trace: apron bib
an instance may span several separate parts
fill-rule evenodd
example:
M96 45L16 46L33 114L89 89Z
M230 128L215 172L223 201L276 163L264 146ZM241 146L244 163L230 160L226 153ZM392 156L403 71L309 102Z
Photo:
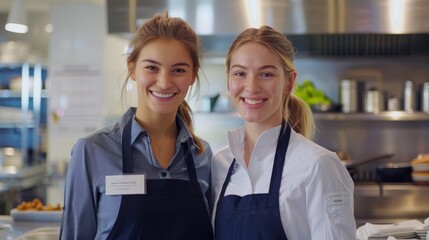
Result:
M283 120L277 145L274 161L269 191L267 194L252 194L241 197L236 195L232 195L224 196L226 188L231 178L236 160L234 159L230 167L225 181L222 188L218 202L215 221L215 239L220 240L288 240L281 221L279 207L279 193L284 163L291 132L290 126Z
M213 233L208 212L205 203L203 194L197 178L194 162L187 143L183 143L184 151L186 152L185 159L190 180L166 179L150 179L146 180L146 194L126 195L121 195L121 204L117 218L108 239L122 239L175 240L183 239L190 240L209 240L213 239ZM122 138L122 148L123 174L128 174L133 172L130 141L132 118L125 126Z

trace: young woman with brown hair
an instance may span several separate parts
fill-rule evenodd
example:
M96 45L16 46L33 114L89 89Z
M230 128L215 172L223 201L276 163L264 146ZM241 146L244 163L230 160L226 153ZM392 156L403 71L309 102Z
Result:
M61 239L155 239L159 240L182 239L213 239L208 209L207 192L209 187L212 150L206 142L196 136L193 131L191 111L185 100L189 88L198 81L198 73L200 66L200 55L197 36L190 26L180 19L157 15L141 25L131 42L131 52L127 57L128 79L136 82L138 98L137 108L131 107L122 117L120 121L97 132L78 140L73 149L66 180L64 212L61 230Z

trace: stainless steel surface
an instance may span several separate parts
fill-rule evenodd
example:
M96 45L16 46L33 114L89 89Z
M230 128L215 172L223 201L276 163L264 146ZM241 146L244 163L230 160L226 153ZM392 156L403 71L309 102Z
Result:
M409 162L422 152L427 152L429 148L429 143L427 139L429 132L428 124L429 120L429 114L425 113L414 113L412 114L400 112L384 112L380 114L361 113L351 114L315 114L317 130L315 141L325 147L333 151L341 150L348 152L353 160L365 159L370 156L374 156L380 153L387 152L395 153L395 157L388 162ZM374 169L379 163L365 165L365 169ZM362 166L359 170L363 170Z
M340 100L342 107L342 111L346 113L357 112L357 104L358 100L357 93L357 82L354 80L344 79L340 81Z
M382 94L378 89L369 89L366 94L365 103L365 112L372 113L377 113L384 110Z
M225 53L233 38L244 29L250 27L258 27L263 24L269 25L291 37L301 55L306 52L312 55L406 55L429 53L429 48L426 43L429 39L429 26L426 15L429 10L429 2L425 0L394 1L386 0L362 0L358 1L350 0L335 1L331 0L305 0L301 1L287 0L233 1L229 0L135 0L107 0L108 32L130 38L137 27L146 19L157 13L167 10L171 16L176 16L185 19L196 31L202 37L205 53Z
M429 113L429 82L425 82L422 84L421 95L421 110L424 112Z
M404 111L409 112L417 111L416 110L416 100L415 102L416 97L414 84L412 81L408 80L404 82Z
M424 219L429 217L429 204L427 204L427 199L429 199L429 186L418 186L410 184L386 184L384 185L368 184L359 185L358 183L355 187L355 219Z
M316 120L325 121L337 121L341 120L350 121L363 121L361 120L370 121L429 121L429 114L422 112L415 112L411 113L402 111L385 111L376 114L368 113L349 113L345 114L337 113L315 113L313 114Z
M150 17L155 13L168 10L170 15L185 18L201 35L218 34L235 34L250 26L258 26L262 24L268 24L281 31L289 34L316 33L429 33L429 28L427 21L427 12L429 12L429 3L425 0L392 1L388 0L362 0L358 1L350 0L339 1L325 0L305 0L301 1L283 0L242 1L220 0L184 0L180 1L174 0L108 0L107 4L109 20L109 32L129 32L135 29L137 24Z
M397 97L389 97L388 100L387 107L387 111L399 111L399 101Z
M12 226L11 228L7 233L5 240L14 239L16 239L26 233L32 232L33 233L37 231L37 232L41 232L43 229L43 232L59 232L60 222L16 222L12 220L11 216L0 215L0 224L9 224ZM56 238L27 238L30 239L46 239L44 240L53 239L58 239L58 235ZM50 233L45 236L52 237ZM18 238L21 239L27 239L25 238Z
M42 175L46 175L46 173L47 169L46 164L37 164L33 165L24 167L10 166L0 166L0 178L2 182L6 182L10 180L14 180L25 179L29 177Z

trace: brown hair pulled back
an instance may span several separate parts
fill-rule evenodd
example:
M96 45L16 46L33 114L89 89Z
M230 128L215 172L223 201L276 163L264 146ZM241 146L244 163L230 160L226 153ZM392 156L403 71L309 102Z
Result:
M286 36L269 26L264 25L259 28L249 28L242 32L233 42L228 52L226 59L226 64L227 72L229 72L231 62L231 58L235 51L245 44L250 43L256 43L267 47L279 57L282 66L286 73L290 73L296 71L293 61L293 58L295 53L292 44ZM311 110L307 104L303 100L296 96L291 93L283 98L283 116L290 124L294 130L308 138L312 139L314 135L314 122Z
M137 31L130 43L130 47L131 51L128 55L127 59L128 71L126 80L122 88L122 92L125 92L126 85L135 69L136 63L141 49L145 47L149 43L154 40L159 39L176 40L184 44L188 50L193 62L193 73L196 78L196 87L199 88L199 81L198 72L200 68L200 54L199 39L194 31L185 21L180 18L174 17L169 17L167 12L163 15L158 14L145 22ZM193 138L201 153L205 151L204 147L200 139L195 134L193 129L192 112L185 99L179 106L178 113L182 118L190 131Z

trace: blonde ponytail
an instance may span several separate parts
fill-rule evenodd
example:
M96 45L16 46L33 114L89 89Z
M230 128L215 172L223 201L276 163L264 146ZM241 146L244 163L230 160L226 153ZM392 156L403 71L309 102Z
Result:
M286 100L284 114L283 114L288 121L291 126L296 132L301 134L307 138L312 139L314 138L315 127L311 109L310 108L307 103L300 98L291 94L288 100Z

